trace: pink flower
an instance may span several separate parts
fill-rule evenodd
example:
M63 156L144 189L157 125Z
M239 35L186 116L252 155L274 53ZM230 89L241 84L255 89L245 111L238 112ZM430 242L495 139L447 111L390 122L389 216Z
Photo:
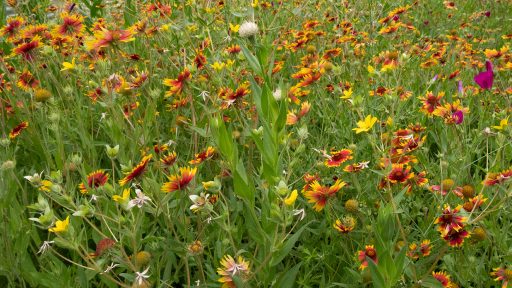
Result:
M482 72L478 74L474 77L474 81L483 89L491 89L493 84L493 80L494 76L492 63L488 60L486 62L486 71Z

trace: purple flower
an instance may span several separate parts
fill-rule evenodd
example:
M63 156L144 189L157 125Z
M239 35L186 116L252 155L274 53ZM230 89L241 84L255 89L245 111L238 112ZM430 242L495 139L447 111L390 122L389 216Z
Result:
M458 92L462 95L464 95L464 89L463 84L461 80L459 80L458 83Z
M494 76L492 63L488 60L486 62L486 71L482 72L478 74L474 77L474 81L483 89L491 89L493 84L493 80Z
M460 110L455 111L452 115L452 119L456 122L454 123L457 124L457 125L462 123L464 118L464 115L462 111Z

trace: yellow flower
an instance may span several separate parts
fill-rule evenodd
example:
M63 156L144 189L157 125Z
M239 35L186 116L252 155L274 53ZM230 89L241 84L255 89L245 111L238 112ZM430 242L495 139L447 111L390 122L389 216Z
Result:
M235 62L234 60L229 59L228 61L227 59L226 65L227 67L231 67Z
M199 29L197 25L195 24L188 24L190 25L186 25L188 26L186 27L189 32L193 32L198 30Z
M298 193L296 189L295 188L285 200L284 198L284 203L289 206L292 206L296 200L298 195Z
M237 33L240 27L240 25L236 24L238 25L234 25L230 23L229 22L230 31L234 33Z
M357 125L359 127L351 129L357 132L355 133L358 134L362 132L366 132L370 130L377 121L378 120L377 118L372 116L373 115L369 115L363 120L365 121L359 121L358 120Z
M163 25L159 28L163 31L168 31L170 27L170 25L169 24L165 24Z
M502 130L505 129L508 125L508 118L504 119L502 119L499 126L493 126L491 127L498 130Z
M73 58L71 63L67 62L63 62L62 65L63 65L63 69L61 69L61 71L72 70L74 70L76 65L75 62L75 58Z
M39 190L41 191L50 192L51 190L51 186L52 188L53 184L51 181L47 180L42 180L41 183L40 187L39 185Z
M67 218L63 221L57 220L55 224L55 227L47 229L50 232L58 233L67 231L69 224L69 216L67 216Z
M214 70L219 71L220 71L226 67L226 64L222 62L216 62L218 61L214 62L215 63L210 65Z
M369 65L368 64L367 69L370 74L375 74L375 68L373 66Z
M120 203L124 203L125 202L129 199L130 193L130 189L124 189L123 192L122 196L117 195L113 195L112 199L116 202Z
M343 91L343 96L339 97L342 99L350 99L353 93L353 91L351 87L350 89L346 90Z
M388 117L386 121L386 125L391 126L393 125L393 121L394 122L392 117Z
M252 5L253 8L256 8L258 6L259 2L258 0L253 0L251 5Z

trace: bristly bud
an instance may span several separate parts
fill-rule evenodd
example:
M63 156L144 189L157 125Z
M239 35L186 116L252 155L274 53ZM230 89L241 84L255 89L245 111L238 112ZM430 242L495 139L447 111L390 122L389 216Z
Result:
M0 146L6 147L9 146L10 142L11 142L9 138L4 138L0 139Z
M245 38L248 37L255 36L259 31L257 24L254 22L244 22L240 27L238 32L240 36Z
M10 160L3 162L0 168L0 170L4 171L9 170L11 170L15 168L16 164L14 161Z
M350 199L345 202L345 208L348 212L353 213L354 213L358 212L359 206L359 204L357 200L354 199Z
M107 155L110 159L115 159L117 157L119 150L119 145L117 145L114 147L113 148L108 145L106 145L106 149Z

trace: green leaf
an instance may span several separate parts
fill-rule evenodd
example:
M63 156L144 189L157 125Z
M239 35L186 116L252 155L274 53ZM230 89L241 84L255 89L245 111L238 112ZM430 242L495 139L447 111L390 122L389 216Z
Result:
M431 276L426 277L428 278L422 280L421 282L421 286L423 287L436 288L441 288L443 287L441 283L438 280Z
M389 288L386 284L383 276L379 270L379 269L373 260L372 260L368 257L367 256L367 261L369 265L370 270L372 279L372 284L373 282L374 287L379 288Z
M216 116L218 117L213 117L210 121L210 125L215 142L220 151L227 160L232 164L237 157L232 139L223 121L220 116Z
M233 178L235 194L242 198L248 200L251 205L251 207L254 206L254 202L255 188L253 182L248 177L242 160L240 158L233 170Z
M302 262L300 262L292 268L286 271L281 273L281 275L278 280L274 287L286 288L290 288L295 287L295 280L301 266L302 266Z
M303 232L304 230L311 222L308 223L302 227L294 234L283 244L279 248L274 254L270 262L270 267L274 266L278 264L288 255Z
M256 74L261 75L262 73L262 69L260 64L257 58L241 43L240 42L240 46L243 53L248 62L252 69Z

